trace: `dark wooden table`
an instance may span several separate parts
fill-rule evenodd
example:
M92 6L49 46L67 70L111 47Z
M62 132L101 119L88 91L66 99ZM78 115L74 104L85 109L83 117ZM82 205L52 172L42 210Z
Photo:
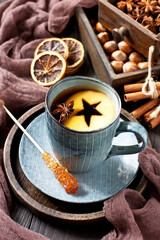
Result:
M18 223L23 226L33 231L41 234L51 239L58 240L62 239L69 240L83 240L96 240L100 239L112 229L112 225L107 222L107 220L103 222L94 225L88 224L79 225L64 223L66 222L60 223L56 222L54 219L49 221L37 216L30 211L19 202L12 193L13 201L13 205L11 213L11 218ZM150 131L149 129L149 135L153 149L154 147L160 153L160 126L157 126L154 130ZM96 77L89 58L86 51L85 62L82 68L77 74L82 75L92 76ZM67 28L63 34L66 36L73 36L71 37L79 38L78 30L75 24L72 23L75 22L74 16L70 21ZM1 0L0 3L4 2L4 0Z

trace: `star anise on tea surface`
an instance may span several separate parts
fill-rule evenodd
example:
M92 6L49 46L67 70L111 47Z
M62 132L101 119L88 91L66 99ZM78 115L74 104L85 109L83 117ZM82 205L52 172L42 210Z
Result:
M66 104L65 103L57 104L57 109L56 109L51 113L54 115L58 115L58 113L60 117L59 118L59 122L62 122L66 120L74 110L73 111L74 102L73 100L71 101Z
M85 119L85 121L89 127L90 123L91 117L93 115L103 115L97 110L96 109L97 105L101 104L100 103L100 102L94 104L90 104L86 101L83 99L82 100L84 109L80 111L76 114L77 116L84 115Z

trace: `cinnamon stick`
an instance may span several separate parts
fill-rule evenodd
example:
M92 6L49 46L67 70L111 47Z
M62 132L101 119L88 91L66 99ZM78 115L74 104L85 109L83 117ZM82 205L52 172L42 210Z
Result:
M137 119L139 118L144 114L156 106L160 103L160 99L158 98L151 100L139 107L133 111L132 110L131 115Z
M148 122L147 123L147 124L151 130L152 129L155 128L159 123L160 125L160 114L155 118L154 118Z
M138 92L142 90L142 87L144 83L136 83L134 84L128 84L124 85L124 92L127 93ZM157 90L160 90L160 82L155 82Z
M140 92L136 92L128 93L124 94L124 98L125 102L134 101L136 101L149 98L152 97L144 94L143 93L142 91L138 91ZM158 96L160 96L160 88L158 91L157 89Z
M143 117L145 122L148 122L153 118L149 115L154 111L155 111L157 107L154 107L154 108L144 114Z

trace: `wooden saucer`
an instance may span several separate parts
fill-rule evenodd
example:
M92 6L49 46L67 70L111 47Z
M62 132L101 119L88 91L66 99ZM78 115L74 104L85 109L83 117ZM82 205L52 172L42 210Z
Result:
M39 190L27 179L22 170L19 161L18 150L19 152L19 145L22 135L21 130L14 124L12 128L9 133L5 143L4 150L3 159L5 172L9 183L14 193L19 200L29 209L34 213L41 217L48 219L55 219L60 221L64 221L78 223L90 223L97 222L101 221L105 219L102 211L103 205L103 201L96 203L83 204L69 203L57 200L46 195ZM40 114L44 111L44 102L27 111L18 121L26 128L31 121ZM139 168L139 170L136 177L133 181L128 187L134 189L142 194L145 190L147 186L148 181L143 174ZM122 109L120 114L124 117L126 121L131 121L138 122L128 112ZM152 146L151 145L149 140L148 146Z

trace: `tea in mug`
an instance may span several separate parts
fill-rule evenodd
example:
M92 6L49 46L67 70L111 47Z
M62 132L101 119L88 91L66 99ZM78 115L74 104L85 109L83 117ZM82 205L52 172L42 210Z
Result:
M65 126L71 129L79 131L91 131L106 127L109 123L111 123L114 118L115 114L115 108L113 103L109 96L101 92L97 91L94 89L85 89L85 87L78 90L74 89L70 89L60 94L53 102L51 110L52 113L55 113L55 110L59 104L63 105L58 107L66 107L71 105L69 104L73 104L73 108L69 114L66 118L62 123ZM58 121L59 117L57 113L52 115L57 118ZM63 111L59 110L62 111L58 114L60 115ZM63 104L64 102L65 104L64 106Z

